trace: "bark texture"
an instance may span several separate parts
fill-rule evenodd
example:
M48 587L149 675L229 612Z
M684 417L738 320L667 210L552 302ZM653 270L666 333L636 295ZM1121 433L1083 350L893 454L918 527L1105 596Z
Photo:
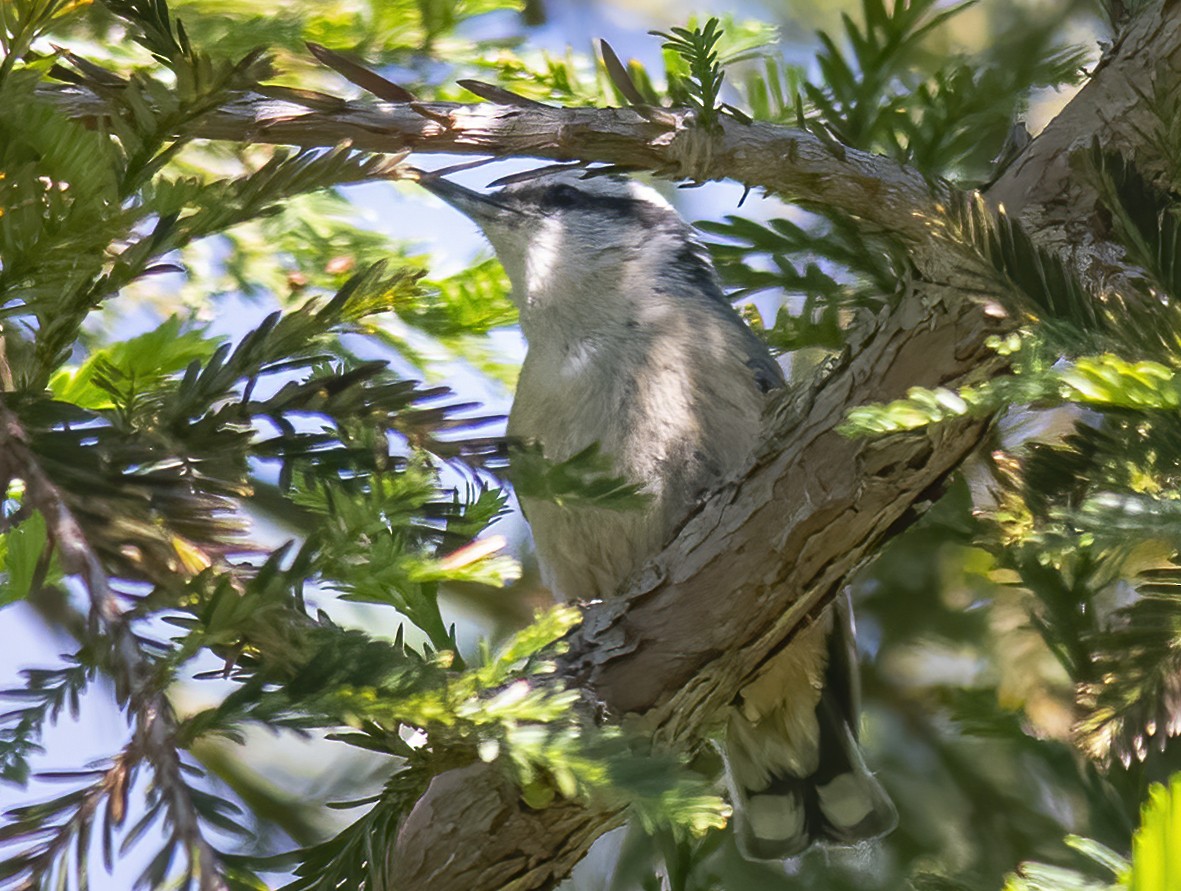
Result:
M611 162L697 180L728 178L794 199L837 207L904 238L911 248L916 278L898 308L866 324L862 336L805 391L785 395L769 414L766 446L748 473L715 492L667 547L613 600L589 606L562 665L563 676L609 713L639 723L661 743L693 743L709 732L718 711L817 611L882 544L918 514L981 439L988 422L974 419L880 440L847 440L833 429L856 404L900 398L911 387L954 386L1003 371L1003 364L984 344L989 335L1011 329L1014 321L989 300L977 256L939 236L939 208L950 193L933 190L918 172L861 151L836 149L801 130L725 119L719 132L705 134L685 112L551 108L532 103L517 105L422 103L319 109L263 97L249 97L207 119L206 136L322 147L350 139L356 147L383 151L454 152ZM1020 216L1041 243L1061 251L1098 291L1122 265L1094 210L1095 194L1070 164L1072 153L1097 139L1151 170L1165 167L1143 135L1156 127L1145 96L1181 83L1181 4L1160 0L1131 23L1080 92L990 190L986 199ZM492 765L474 765L437 776L390 843L389 861L398 891L526 891L553 887L620 816L567 802L533 812ZM54 97L76 116L103 115L100 99L73 88Z

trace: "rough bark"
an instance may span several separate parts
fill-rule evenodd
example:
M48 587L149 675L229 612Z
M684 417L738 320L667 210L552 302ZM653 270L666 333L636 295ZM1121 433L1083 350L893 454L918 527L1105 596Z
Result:
M393 153L403 151L534 157L560 161L598 161L657 172L662 175L701 182L728 178L797 200L821 203L857 213L883 229L918 239L924 238L924 220L914 212L930 213L934 205L929 185L920 174L889 159L857 150L831 146L804 130L757 122L746 124L724 117L717 132L694 127L692 114L684 110L655 110L652 119L631 108L560 108L535 104L521 105L430 103L360 105L343 103L329 110L315 109L288 101L252 95L208 115L198 126L203 137L233 141L323 147L348 143L361 150ZM109 104L103 97L83 88L65 88L42 93L75 118L98 119L109 113Z
M987 337L1014 324L994 303L980 298L982 282L975 257L938 236L938 206L948 193L934 193L920 174L881 157L832 147L802 130L726 119L717 133L705 134L682 112L644 115L634 110L424 103L317 109L249 96L206 120L206 136L322 147L350 139L358 148L519 155L623 164L696 180L729 178L791 198L839 208L903 237L911 246L917 277L901 306L868 324L860 340L805 392L792 394L770 414L766 447L747 474L718 490L618 598L588 607L561 670L612 715L639 722L660 742L683 744L702 739L723 707L772 652L782 647L883 543L916 516L979 441L988 423L980 418L877 441L844 439L833 428L858 404L899 398L911 387L951 386L1001 371L1002 362L984 346ZM1124 33L1085 87L992 188L986 198L1020 215L1040 242L1061 250L1098 289L1121 261L1094 215L1094 193L1070 165L1071 154L1095 138L1136 158L1148 170L1159 165L1142 134L1155 127L1144 97L1156 81L1174 88L1181 70L1181 3L1152 4ZM389 857L396 888L408 891L551 888L620 816L568 802L532 812L492 765L474 765L437 776L392 841ZM56 93L56 99L78 116L103 114L103 103L83 90Z

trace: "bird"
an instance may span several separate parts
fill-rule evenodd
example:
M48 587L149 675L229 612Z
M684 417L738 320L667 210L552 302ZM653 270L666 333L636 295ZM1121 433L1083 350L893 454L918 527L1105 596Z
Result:
M656 189L633 178L563 169L543 171L488 193L470 189L444 177L422 173L419 184L478 224L505 269L527 347L507 425L508 439L538 445L549 462L565 461L596 444L615 472L648 496L643 506L630 510L522 497L521 506L532 532L542 580L561 601L609 598L674 536L691 511L713 489L746 470L760 441L767 394L785 384L780 365L727 299L708 251L694 230ZM743 688L729 708L722 747L741 851L749 858L771 860L796 856L816 842L851 844L887 833L897 823L894 805L866 765L858 745L859 695L851 610L844 594Z

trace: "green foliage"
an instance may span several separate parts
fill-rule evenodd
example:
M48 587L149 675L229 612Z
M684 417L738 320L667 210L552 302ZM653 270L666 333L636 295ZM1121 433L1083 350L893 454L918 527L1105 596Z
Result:
M798 69L768 57L748 71L742 92L753 117L806 127L839 152L844 145L884 153L914 166L929 178L956 177L979 183L993 172L993 158L1001 151L1026 91L1036 87L1072 83L1078 76L1083 52L1076 48L1051 49L1057 21L1015 22L975 58L948 57L932 51L931 44L974 1L943 8L931 0L887 4L881 0L863 0L860 21L843 14L843 35L817 34L822 47L816 61L822 77L814 84ZM874 310L905 291L911 268L903 248L881 233L869 233L855 221L824 208L814 208L826 219L822 225L778 219L765 226L733 216L724 224L702 223L704 230L728 240L711 246L724 281L737 289L736 296L773 287L803 299L783 306L766 337L774 347L788 351L806 347L839 348L857 309ZM1039 251L1008 220L985 224L982 212L967 206L951 237L959 241L985 236L960 231L974 226L991 234L991 242L980 250L1003 269L1038 270L1017 286L1035 289L1034 299L1052 299L1066 286L1081 294L1055 256ZM1016 252L1026 257L1015 264L1004 259ZM1051 276L1047 283L1031 277L1043 271ZM1036 268L1028 260L1028 254L1041 257Z
M1177 365L1176 196L1149 183L1124 159L1095 147L1074 160L1099 188L1114 235L1125 248L1133 270L1099 298L1082 288L1058 258L1039 249L1015 222L970 205L954 209L946 233L949 250L972 249L982 263L994 295L1019 313L1025 329L992 344L1013 361L1016 376L959 389L912 390L903 401L855 410L846 423L848 433L896 433L959 418L1007 412L1029 424L1044 416L1051 431L1014 447L998 436L980 490L974 541L986 551L993 578L1027 591L1034 624L1073 689L1076 740L1107 776L1059 774L1062 788L1086 789L1091 826L1124 850L1128 842L1119 815L1130 811L1142 795L1144 777L1176 768L1176 750L1170 743L1177 721L1177 605L1174 591L1178 488ZM1026 864L1007 886L1014 889L1126 888L1121 859L1098 842L1076 839L1071 844L1117 875L1118 884L1092 870L1082 873L1061 864ZM975 707L963 730L1006 740L1026 739L1025 756L1049 763L1046 744L1028 739L1032 730L1017 721L988 723ZM976 881L930 876L931 887L982 887ZM933 633L974 640L947 620ZM1001 595L983 595L994 612ZM995 698L987 685L979 693L986 701ZM918 162L918 152L898 155ZM977 786L971 796L990 794ZM790 111L791 98L778 102Z
M1126 248L1128 260L1138 269L1151 296L1181 294L1181 224L1178 219L1178 196L1151 185L1130 162L1117 153L1105 151L1096 142L1083 162L1098 186L1106 207L1110 210L1117 240ZM1156 306L1160 301L1146 302L1143 312L1156 312L1164 323L1174 323L1155 338L1150 330L1142 330L1144 340L1156 347L1159 337L1165 338L1160 348L1165 354L1175 356L1177 351L1175 310Z
M906 397L884 405L862 406L850 411L842 430L851 435L901 432L967 416L984 417L1016 402L1035 402L1042 408L1070 405L1107 409L1170 411L1181 405L1181 394L1174 371L1158 363L1149 361L1130 362L1110 353L1083 357L1049 368L1034 358L1029 364L1041 367L1021 367L1022 376L1018 379L998 379L952 391L945 388L910 388Z
M1150 745L1164 751L1170 739L1179 734L1177 702L1181 701L1181 667L1177 654L1181 641L1181 578L1175 568L1149 572L1138 587L1138 600L1114 614L1107 629L1092 635L1092 672L1094 679L1082 686L1079 696L1086 712L1078 727L1080 741L1090 756L1102 761L1115 752L1127 765L1132 759L1145 760Z
M24 785L30 777L30 756L43 750L37 741L44 725L57 720L65 708L74 718L78 714L81 695L91 679L94 670L79 659L64 667L51 669L27 669L22 672L25 682L25 687L3 691L4 698L28 703L4 714L0 719L0 780Z
M190 363L208 361L218 348L220 340L208 337L202 328L184 329L183 319L173 315L154 330L91 352L84 363L76 367L66 366L58 369L50 381L49 388L57 400L91 410L109 410L121 407L132 417L140 394L166 391L177 375L188 367Z
M1181 100L1173 90L1169 90L1159 78L1154 77L1152 84L1139 94L1151 116L1153 126L1142 129L1137 127L1137 135L1161 162L1164 166L1162 180L1175 189L1181 181L1181 162L1177 149L1181 147L1181 124L1178 120L1178 112L1181 108ZM1126 9L1142 6L1142 0L1132 2L1112 0L1112 5L1120 4Z
M33 42L57 24L57 20L68 16L83 4L85 0L15 0L0 7L0 47L5 55L0 65L0 81L7 79L18 61L27 54Z
M444 278L429 277L428 257L411 254L379 233L361 227L345 197L329 190L295 197L264 217L235 227L223 236L231 252L222 268L185 288L187 301L199 307L209 290L244 293L263 300L272 295L293 305L313 294L335 291L356 271L393 258L407 273L406 284L392 308L402 325L363 324L365 334L388 344L425 373L435 374L441 358L460 358L496 378L511 381L516 372L490 355L486 333L513 323L517 314L509 295L509 283L498 261L483 260ZM196 251L192 253L191 266L207 265Z
M1141 825L1134 836L1131 863L1127 875L1127 887L1133 891L1164 891L1181 883L1181 854L1177 842L1181 835L1181 777L1174 775L1168 785L1155 784L1149 789L1147 801L1141 811Z
M1094 840L1073 836L1067 837L1066 843L1099 866L1114 874L1115 882L1097 880L1077 871L1034 863L1023 864L1018 874L1010 876L1005 886L1005 891L1116 891L1123 888L1132 891L1166 891L1176 886L1181 875L1178 841L1181 836L1181 776L1174 774L1167 785L1154 783L1149 789L1146 800L1141 810L1141 822L1133 837L1131 858L1127 859Z
M1122 321L1119 304L1108 309L1094 299L1058 254L1034 243L1023 227L1004 212L994 214L980 197L960 201L949 210L946 237L949 242L969 245L992 271L999 292L1022 312L1033 314L1041 324L1038 331L1045 337L1058 337L1058 348L1067 343L1103 346L1105 336L1114 335Z
M6 259L0 277L4 319L32 319L36 325L31 360L16 369L18 388L41 388L66 357L87 315L115 293L146 276L175 270L167 256L188 244L270 211L279 202L298 193L373 176L388 165L387 160L350 151L278 153L254 172L237 177L208 181L164 175L163 168L190 138L195 121L248 84L254 58L218 65L200 54L187 62L179 47L172 48L182 55L169 56L178 76L190 70L193 78L182 91L139 74L108 96L113 108L109 136L69 120L33 92L37 82L31 71L15 71L0 94L0 113L9 124L0 134L0 159L7 173L0 185L0 202L7 210L0 219L0 251ZM159 54L171 50L150 16L144 34Z
M670 32L650 32L666 41L661 45L678 64L669 65L669 92L675 104L689 106L697 112L697 122L704 130L717 127L718 103L725 75L717 48L723 33L718 18L710 18L703 27L687 28L674 27Z
M1171 412L1181 401L1174 375L1181 359L1181 314L1173 297L1181 286L1177 271L1181 247L1175 197L1154 188L1125 160L1094 146L1079 162L1092 174L1111 213L1114 231L1134 268L1122 287L1098 299L1084 288L1058 255L1036 245L1022 227L1004 213L993 214L979 201L954 207L943 237L968 246L990 267L999 294L1034 324L1032 331L993 342L998 352L1017 357L1019 378L989 381L957 391L912 389L905 399L885 405L856 408L847 419L846 432L897 432L972 414L983 416L1013 403L1028 402L1046 406L1072 404L1112 410Z
M590 62L570 49L561 57L542 50L519 54L501 47L474 62L474 71L528 98L571 105L638 104L657 106L672 104L694 108L703 127L715 127L718 113L728 114L743 122L749 119L746 113L721 99L726 68L739 66L766 55L768 46L776 41L776 28L756 20L739 20L730 15L709 18L703 26L695 16L689 16L685 27L674 28L669 32L649 32L664 39L663 72L654 73L637 60L618 61L618 71L606 58L615 54L608 46L601 60ZM470 99L470 94L461 97L454 88L442 83L435 94L440 99ZM626 78L625 90L619 86L618 76Z
M806 84L804 90L809 101L816 107L825 126L845 144L866 148L875 136L891 139L896 132L887 120L899 113L902 100L896 94L898 77L912 64L924 38L945 22L973 4L972 0L939 11L934 0L912 0L896 3L890 8L881 0L864 0L862 7L863 26L859 27L847 16L843 17L846 40L851 50L849 57L839 49L834 39L826 34L819 35L823 48L816 59L822 74L823 89Z
M88 130L36 96L47 67L19 60L40 14L32 5L5 19L8 56L0 85L0 107L13 111L0 137L4 168L0 243L5 349L4 443L8 492L3 560L5 599L53 595L69 572L87 590L94 611L77 625L82 645L69 667L26 672L27 688L7 693L21 704L0 721L0 769L6 781L25 782L45 725L71 710L95 673L110 676L129 718L131 739L124 750L89 770L59 775L71 792L9 811L3 876L31 887L58 881L84 889L92 837L100 840L108 870L117 850L153 838L142 885L263 887L240 856L212 844L210 833L230 833L243 846L241 814L205 781L183 750L212 734L240 739L239 726L250 721L292 730L363 728L342 736L402 756L389 732L376 728L367 691L409 702L462 666L436 601L441 584L504 584L515 567L468 543L499 515L501 500L480 484L465 497L440 483L439 460L466 462L471 476L496 445L463 433L480 419L458 422L446 388L424 388L395 374L384 361L358 361L341 338L369 333L374 315L421 303L419 271L370 264L348 279L325 280L233 341L211 335L186 312L173 315L155 330L81 353L83 324L98 310L156 273L183 271L172 260L201 241L266 217L298 195L389 172L396 161L349 151L272 152L238 173L211 175L180 160L199 120L261 74L257 53L232 62L200 52L162 2L107 3L172 79L144 70L124 77L65 53L74 73L109 104L108 128ZM302 591L310 583L335 586L349 596L397 606L437 648L417 652L346 629L306 611ZM286 564L287 548L244 562L243 555L261 551L246 536L243 514L261 475L276 473L286 509L320 516L321 527ZM240 687L217 707L182 721L164 696L183 666L215 652L228 662ZM464 329L493 297L458 282L446 284ZM129 630L140 619L181 628L173 641ZM126 823L131 788L146 790L146 809L136 826ZM403 716L428 720L410 707Z
M231 888L262 887L253 870L269 866L212 844L211 833L228 833L240 849L248 844L236 805L213 793L185 752L214 737L242 743L249 726L313 733L390 758L387 789L361 821L322 845L294 855L297 887L349 881L385 886L370 833L394 825L435 773L483 758L508 772L537 807L562 794L635 811L649 827L673 825L697 834L723 820L724 806L705 780L685 774L676 756L635 751L641 743L593 726L549 675L557 640L578 620L576 610L555 611L467 669L439 603L441 589L458 584L502 587L519 574L498 537L481 534L503 511L504 495L487 484L482 462L502 449L469 431L481 422L440 387L424 388L395 374L383 361L361 361L344 345L346 336L396 343L374 318L386 312L461 354L476 337L515 318L502 269L489 261L444 280L423 279L423 262L403 256L401 269L373 261L400 251L354 227L338 199L307 194L390 171L390 161L349 151L269 153L229 174L208 175L203 151L184 151L201 116L253 82L255 54L230 64L202 54L163 4L111 3L144 47L175 73L175 88L145 72L113 76L72 55L68 61L113 110L110 132L88 132L35 98L40 71L16 67L0 92L0 103L27 110L28 125L5 134L7 206L0 223L7 346L16 392L4 403L28 444L29 474L52 482L15 495L4 543L6 597L40 596L64 583L55 550L65 541L60 520L46 527L43 511L74 524L90 568L82 577L95 605L123 597L126 612L100 612L105 638L87 637L70 667L27 673L28 687L8 693L21 704L0 723L0 761L5 779L25 782L45 725L72 709L96 672L113 677L131 723L132 742L110 760L69 776L70 793L11 811L4 874L34 886L84 868L92 836L110 853L152 840L142 884L194 886L213 876ZM189 313L176 312L155 330L80 352L87 317L157 273L180 273L175 257L195 259L211 236L238 248L226 265L227 283L284 291L285 305L236 338L215 337ZM643 500L594 454L535 471L550 495L617 508ZM241 513L272 474L282 509L306 518L311 531L299 548L260 549L246 537ZM391 607L421 645L371 636L308 609L303 592L311 585L349 600ZM212 655L236 687L214 706L181 718L161 698L185 668ZM126 825L128 789L137 782L150 790L138 824ZM449 9L422 5L430 40L450 30ZM129 634L129 622L147 620L176 630L173 638ZM248 244L274 256L268 279L246 264ZM439 464L445 460L473 482L460 491L443 485Z
M408 316L424 330L446 340L464 335L481 334L494 328L509 325L516 320L516 311L509 297L510 287L507 277L498 261L492 258L475 263L450 277L423 282L430 299L422 300L412 313L402 313L404 318Z
M1177 769L1178 692L1176 651L1181 637L1181 603L1177 597L1177 504L1181 498L1177 374L1180 321L1176 309L1176 198L1149 184L1126 160L1094 148L1075 159L1098 185L1114 234L1126 251L1132 271L1100 300L1080 287L1060 261L1037 248L1019 226L1003 216L993 218L981 207L965 208L949 231L973 248L994 274L1001 299L1020 309L1027 327L993 346L1012 358L1015 375L958 390L912 390L903 401L855 410L846 423L847 432L895 433L970 415L1056 411L1064 432L997 449L991 456L990 504L977 512L982 524L975 540L990 553L999 577L1031 593L1032 622L1074 687L1075 737L1084 754L1107 773L1108 793L1127 809L1139 798L1144 778ZM1006 887L1014 890L1136 887L1126 864L1096 841L1074 840L1072 845L1117 874L1115 883L1059 865L1026 864ZM1145 854L1144 864L1158 863L1159 853Z
M632 510L643 506L651 499L640 487L616 475L609 458L603 455L597 443L560 462L552 462L544 456L539 445L532 443L514 443L512 449L512 479L515 490L521 497L552 502L559 505L581 505L613 510Z
M469 41L454 32L488 14L520 10L522 0L387 0L362 2L297 0L278 9L255 2L235 10L216 0L178 0L172 4L185 21L187 33L193 42L205 47L219 46L230 54L246 53L264 40L278 52L286 78L313 76L314 68L303 41L310 39L331 47L354 47L368 59L410 67L416 74L429 68L428 62L441 44L460 53L490 46L492 42Z
M829 213L826 226L805 227L781 217L762 224L730 214L723 222L702 221L697 225L706 232L727 240L708 244L724 282L734 288L730 296L736 300L772 288L803 297L802 305L794 313L790 304L782 305L773 326L763 333L770 346L785 351L817 346L832 349L842 346L850 312L860 310L875 312L899 293L910 266L903 248L887 236L866 233L849 217ZM824 267L840 269L839 273L826 272Z
M423 774L403 771L394 775L386 784L380 797L370 810L335 837L319 845L297 853L298 860L293 881L283 886L282 891L313 891L324 887L357 889L361 891L373 891L391 886L386 858L373 848L375 840L393 838L400 820L425 789ZM286 865L292 858L285 858L277 865Z
M426 634L435 648L457 650L452 634L446 630L436 601L439 582L472 582L501 587L519 577L519 568L513 559L497 555L495 548L483 556L456 560L453 556L435 555L423 546L433 542L463 544L503 513L505 495L488 490L446 503L436 500L439 494L434 474L426 464L408 463L395 473L375 474L368 480L339 480L328 483L309 477L304 490L295 492L294 501L321 518L315 538L321 549L320 572L346 599L391 605Z
M824 140L886 154L912 164L930 177L952 176L978 182L986 177L1022 106L1026 92L1035 87L1064 85L1078 81L1085 51L1074 47L1055 47L1059 21L1054 15L1039 20L1019 17L985 43L988 48L970 57L932 51L946 24L977 4L973 0L946 7L932 0L910 0L888 4L882 0L862 0L859 21L842 14L843 34L818 33L821 49L816 58L821 77L814 83L798 68L769 61L749 74L743 93L755 117L805 125Z
M699 835L724 819L725 806L703 781L684 772L677 758L640 755L616 730L595 728L572 707L580 694L560 688L551 678L553 656L561 653L560 639L581 619L578 610L561 606L543 614L494 653L485 648L476 665L462 673L443 673L397 641L392 648L371 640L363 643L364 653L311 651L305 665L281 688L266 694L239 717L272 722L283 715L342 714L357 731L334 735L335 739L399 756L401 764L378 797L368 812L334 838L299 854L295 880L287 890L347 884L360 890L386 887L384 858L371 851L374 840L389 837L398 819L409 810L434 773L482 761L496 764L513 776L530 806L544 809L558 796L586 798L602 806L631 806L649 823ZM218 709L217 721L223 721L250 698L236 694ZM272 687L275 679L255 677L246 683L259 690ZM412 728L419 732L414 746L404 742ZM352 632L359 645L363 636Z
M18 507L5 519L9 527L0 541L0 607L25 598L35 586L47 583L54 584L60 581L61 569L51 557L47 558L47 532L44 517L37 511L27 512Z
M1009 876L1004 887L1004 891L1116 891L1127 886L1122 883L1112 883L1095 879L1077 870L1038 863L1024 863L1017 874ZM1122 858L1092 840L1069 836L1065 842L1102 866L1115 867Z

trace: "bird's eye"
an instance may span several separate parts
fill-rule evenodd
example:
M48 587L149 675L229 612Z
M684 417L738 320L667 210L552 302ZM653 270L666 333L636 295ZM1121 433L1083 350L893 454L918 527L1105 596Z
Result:
M583 202L583 193L576 188L565 184L560 184L551 189L547 197L546 204L556 209L564 209L577 206Z

